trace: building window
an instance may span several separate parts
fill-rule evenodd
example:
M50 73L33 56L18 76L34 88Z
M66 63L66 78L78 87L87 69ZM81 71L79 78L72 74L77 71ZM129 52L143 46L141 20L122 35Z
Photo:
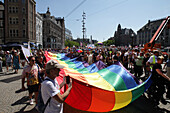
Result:
M12 30L10 28L10 32L9 33L11 38L12 36Z
M0 28L0 37L4 37L4 32L3 28Z
M56 42L56 39L54 39L54 42Z
M0 20L0 27L3 27L3 20Z
M18 31L17 29L10 29L9 32L9 36L12 37L18 37L19 36Z
M25 25L25 19L23 19L23 25Z
M3 13L4 12L0 11L0 18L3 18Z
M18 38L18 30L16 30L16 35Z
M47 42L51 42L50 38L47 38Z
M18 24L18 18L16 18L16 24Z
M25 13L25 8L23 6L22 11L22 13L26 14Z
M13 37L15 37L16 36L15 31L13 28Z
M13 9L13 13L15 13L15 7L11 8Z
M16 7L15 12L18 13L18 7Z
M13 20L13 24L16 24L16 19L15 18L11 19Z
M23 37L25 37L25 33L26 34L24 29L23 32Z
M10 6L9 8L9 13L13 12L12 11L12 8Z

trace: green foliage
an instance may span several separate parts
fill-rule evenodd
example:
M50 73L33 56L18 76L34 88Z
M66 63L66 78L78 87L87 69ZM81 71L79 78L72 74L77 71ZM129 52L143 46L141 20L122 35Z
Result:
M98 43L93 44L97 47L98 45L99 47Z
M76 46L80 46L78 42L67 40L65 42L65 47L68 46L69 47L73 47L73 45Z
M115 40L108 40L103 42L104 46L109 46L115 44Z

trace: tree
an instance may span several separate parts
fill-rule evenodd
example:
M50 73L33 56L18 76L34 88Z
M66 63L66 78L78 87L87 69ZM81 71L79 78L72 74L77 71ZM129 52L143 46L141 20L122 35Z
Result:
M103 42L104 46L109 46L115 44L115 40L108 40Z
M65 46L72 47L74 46L72 45L76 46L80 46L78 42L67 40L65 42Z

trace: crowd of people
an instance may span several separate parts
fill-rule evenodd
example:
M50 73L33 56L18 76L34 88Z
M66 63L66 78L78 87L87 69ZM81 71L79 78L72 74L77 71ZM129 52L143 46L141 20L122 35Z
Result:
M20 69L20 65L24 66L22 74L22 90L26 89L24 84L25 82L25 78L27 78L27 84L29 95L30 104L34 104L32 97L34 92L35 98L35 102L38 103L38 93L41 88L42 93L42 97L45 103L49 103L49 99L52 106L48 106L44 112L54 112L57 107L57 112L61 110L62 112L62 103L68 95L72 86L70 82L69 87L67 91L62 95L60 93L60 88L64 86L66 83L65 77L63 77L63 82L59 85L55 79L59 74L60 70L63 66L54 61L47 62L44 55L44 51L49 51L55 53L66 53L66 56L70 58L77 58L78 61L86 62L90 65L96 62L101 61L108 66L115 64L117 62L119 62L128 70L139 80L144 81L151 75L152 75L153 84L151 86L148 91L148 98L152 99L158 106L159 101L166 105L165 100L163 96L166 92L166 98L170 98L170 91L169 87L170 75L170 56L162 54L157 50L144 52L137 48L133 49L129 48L108 47L108 48L79 48L73 47L75 48L71 48L60 50L51 49L41 50L43 49L37 50L32 50L33 56L30 56L27 62L24 56L22 51L18 49L18 50L5 51L4 53L5 55L6 69L8 72L10 67L15 70L15 73L18 73L18 69ZM26 61L28 65L25 66Z

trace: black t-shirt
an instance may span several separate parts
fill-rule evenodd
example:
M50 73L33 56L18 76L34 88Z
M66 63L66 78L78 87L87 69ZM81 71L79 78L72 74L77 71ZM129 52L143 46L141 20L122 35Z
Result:
M98 54L98 53L95 52L93 55L93 59L95 63L96 62L96 58Z
M144 57L143 61L143 65L147 66L146 65L146 63L149 59L149 57Z
M156 64L153 65L152 75L151 80L152 78L153 82L159 83L158 82L160 83L164 82L165 79L160 75L157 73L156 69L158 69L162 70L162 68L161 64L156 63Z

